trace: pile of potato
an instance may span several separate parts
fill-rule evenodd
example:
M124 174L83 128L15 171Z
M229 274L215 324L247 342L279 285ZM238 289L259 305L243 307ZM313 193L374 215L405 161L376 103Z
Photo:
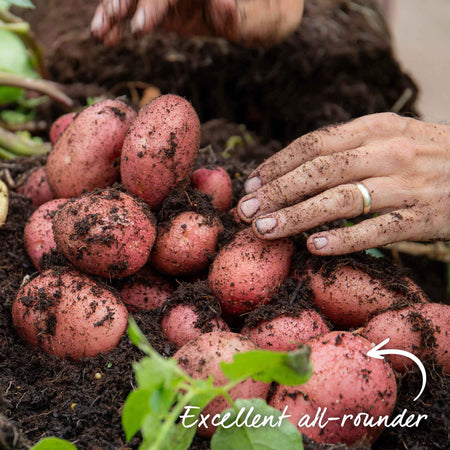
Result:
M327 407L331 414L366 413L374 415L391 415L396 401L396 381L390 362L366 356L373 345L390 336L392 347L408 350L425 357L432 353L450 374L449 339L449 306L428 303L424 293L409 279L407 283L420 301L401 310L391 310L400 297L359 269L343 266L330 276L307 267L301 275L291 269L294 247L290 240L262 241L243 225L227 244L218 249L219 238L224 229L220 216L231 215L232 182L228 174L222 167L204 167L192 172L200 143L200 122L190 103L176 95L163 95L136 112L119 100L104 100L76 114L65 115L56 121L51 131L52 149L45 168L38 168L20 189L38 207L26 225L24 240L29 255L39 274L20 289L13 305L12 316L18 334L29 344L62 358L80 359L108 351L117 345L126 328L128 313L140 310L166 310L161 325L168 341L180 348L175 356L190 376L207 379L212 373L216 384L226 383L218 364L223 360L230 361L234 353L259 348L287 351L305 343L311 347L315 373L307 384L293 388L277 386L269 402L281 411L287 403L294 420L305 414L314 414L318 406ZM238 319L260 306L275 301L280 288L290 276L302 283L306 277L312 287L314 308L305 309L296 315L281 314L254 327L246 326L236 334ZM165 308L173 295L172 281L181 278L193 280L206 276L208 286L220 306L206 327L198 327L199 314L194 304L181 304ZM189 185L207 195L218 214L202 214L195 210L179 211L167 221L158 224L154 216L168 195ZM361 427L300 428L302 432L318 442L372 442L381 430L377 429ZM269 385L248 380L232 389L232 398L268 397ZM433 342L431 346L423 347L417 321L426 323ZM49 254L63 255L69 262L67 266L46 268ZM229 405L224 399L217 399L207 407L209 414L219 412ZM394 357L390 360L397 371L405 370L411 361ZM111 279L122 279L119 293L108 285ZM348 330L364 326L363 337ZM214 429L199 431L210 437Z

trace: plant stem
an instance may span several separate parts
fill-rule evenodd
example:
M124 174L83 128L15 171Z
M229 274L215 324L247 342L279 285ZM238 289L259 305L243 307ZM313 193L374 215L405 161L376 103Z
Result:
M29 29L29 24L25 22L17 23L5 23L1 21L0 22L0 30L5 30L13 32L17 34L26 34L29 32L30 28Z
M19 75L6 72L0 71L0 85L4 85L18 87L39 92L47 95L60 103L66 107L69 108L73 107L73 100L64 93L53 83L49 81L30 78Z
M3 147L6 151L15 155L26 156L30 156L38 154L44 154L48 152L51 148L50 144L37 144L34 142L21 136L19 136L4 129L0 127L0 147Z

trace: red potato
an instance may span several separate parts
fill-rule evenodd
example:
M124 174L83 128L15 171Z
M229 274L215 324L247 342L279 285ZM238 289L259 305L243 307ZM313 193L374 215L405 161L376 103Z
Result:
M60 136L72 121L77 114L73 111L72 113L68 113L61 116L52 124L49 135L51 144L55 145Z
M24 242L27 252L35 267L40 271L40 259L46 254L50 254L52 250L56 251L57 247L54 238L53 227L53 220L54 216L60 207L66 203L69 199L54 199L42 205L35 211L26 224L24 231Z
M126 280L119 290L120 296L130 312L134 312L140 310L152 310L161 306L167 301L173 290L169 283L160 276L151 270L148 266L144 266L143 268L131 277L131 279Z
M251 329L246 327L241 330L241 334L249 338L259 348L276 351L289 351L294 350L301 344L303 344L313 337L319 335L329 332L330 330L322 318L320 314L313 310L304 310L295 317L287 315L281 315L275 318L261 323L257 326Z
M223 228L219 219L215 218L209 219L202 215L190 211L188 212L183 212L174 218L169 224L160 226L151 259L153 267L165 274L174 276L195 274L200 272L208 267L210 263L210 257L215 253L219 234Z
M58 211L54 219L53 228L58 250L76 267L82 271L110 278L125 277L135 273L144 266L148 259L156 236L155 221L146 204L133 196L115 189L110 188L85 194L78 198L67 202L65 206Z
M293 252L293 247L290 241L286 240L268 241L261 240L256 237L251 229L248 228L237 233L233 241L224 247L217 255L211 267L208 280L210 288L219 299L224 312L233 315L239 315L252 310L259 305L268 303L276 293L281 285L287 278L290 267L290 259Z
M220 317L212 319L205 325L206 331L202 331L202 329L195 326L200 317L191 305L181 305L174 306L163 318L161 322L163 331L168 341L179 347L207 332L226 331L230 331L229 327Z
M38 167L30 172L25 181L18 189L17 192L22 195L31 199L34 207L38 207L47 202L53 199L53 195L51 191L48 183L47 178L45 167Z
M212 198L212 205L217 209L221 211L225 211L230 207L232 196L232 184L231 179L227 172L220 166L217 166L211 169L206 167L203 167L193 172L191 177L191 181L195 188L201 192L210 195Z
M174 95L163 95L150 102L140 110L124 141L120 167L122 182L126 189L144 200L152 208L159 206L167 195L180 183L189 178L200 144L200 124L197 114L189 102L181 97Z
M294 387L279 385L269 403L269 404L282 412L287 405L291 423L296 424L300 432L318 443L343 443L355 446L372 443L381 431L381 427L370 428L362 425L357 426L351 421L360 413L365 413L378 419L378 416L390 416L395 407L397 388L394 374L389 364L385 360L370 358L366 354L373 347L366 339L348 332L335 331L312 339L307 343L311 348L311 358L313 365L313 374L309 381L303 385ZM352 415L342 426L342 421L330 421L323 429L317 424L309 428L305 423L306 415L310 416L309 425L314 420L319 407L326 410L322 424L330 417L337 417L343 419L345 414Z
M60 198L76 197L87 191L91 191L97 188L103 188L111 185L119 179L120 155L125 135L136 115L134 111L123 102L116 100L104 100L85 109L76 116L58 140L49 155L46 167L48 182L55 197Z
M116 347L127 326L127 320L128 314L126 308L117 296L103 285L85 275L75 271L50 270L41 274L20 289L13 304L12 311L13 323L18 334L30 345L34 347L39 346L46 352L64 358L80 359L86 357L91 357L108 351Z
M208 379L212 374L215 386L223 386L229 382L220 369L220 361L231 362L234 354L249 351L256 349L255 345L249 340L239 334L228 332L210 332L202 335L196 339L188 342L175 353L174 358L178 360L179 366L189 375L195 379ZM240 399L261 398L266 400L269 390L269 385L261 382L254 381L249 378L237 385L228 392L233 400ZM223 397L218 397L208 404L203 411L204 415L211 414L210 419L215 415L230 407L229 402ZM208 428L202 427L197 427L197 434L204 437L211 437L214 433L216 428L211 425L212 420L208 420Z
M407 297L394 292L385 287L383 282L373 278L364 271L348 266L343 266L338 268L325 278L320 271L315 273L309 268L307 272L311 279L311 287L313 291L313 302L322 313L336 325L340 327L355 327L364 326L369 318L390 308L399 301L408 301ZM427 298L417 285L405 277L405 285L410 287L410 297L418 301L426 302Z

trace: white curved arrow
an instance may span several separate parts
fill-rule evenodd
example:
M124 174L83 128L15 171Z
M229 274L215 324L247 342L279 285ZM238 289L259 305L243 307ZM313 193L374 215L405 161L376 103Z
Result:
M417 397L413 399L415 401L419 398L425 389L426 383L427 378L425 369L421 361L413 354L409 352L403 350L391 349L380 350L381 346L382 347L390 341L390 338L387 338L368 352L367 353L368 356L378 359L384 359L383 355L398 355L407 357L413 360L419 367L422 374L422 387Z

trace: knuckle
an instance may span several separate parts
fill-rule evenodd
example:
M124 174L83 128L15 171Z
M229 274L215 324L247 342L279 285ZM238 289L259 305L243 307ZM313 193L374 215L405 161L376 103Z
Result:
M355 189L350 188L348 187L340 186L330 190L327 198L327 202L329 202L331 208L341 214L344 213L355 212L362 204L361 194Z
M264 188L263 189L263 196L265 197L265 201L272 204L276 204L278 206L287 206L289 202L289 199L287 195L287 188L284 184L280 179L275 179Z
M402 117L395 113L389 112L383 112L385 113L380 113L368 115L361 118L362 122L368 131L372 131L376 129L395 131L400 131L404 128L406 123L406 119Z

